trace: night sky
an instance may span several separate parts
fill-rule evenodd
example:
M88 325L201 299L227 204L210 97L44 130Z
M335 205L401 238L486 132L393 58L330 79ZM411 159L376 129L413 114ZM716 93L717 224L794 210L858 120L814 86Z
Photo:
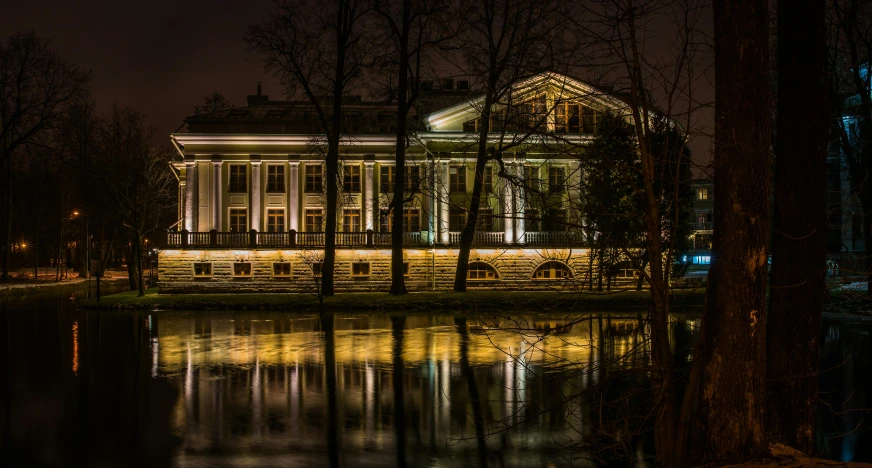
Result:
M168 136L182 124L184 117L194 113L194 106L201 105L205 95L217 90L237 106L246 104L246 95L255 93L257 81L263 82L263 93L274 99L283 98L277 80L263 69L260 58L247 52L243 37L246 27L263 19L274 4L273 0L225 1L187 0L179 1L157 0L135 3L102 0L79 2L75 1L7 0L0 10L0 39L5 40L18 29L34 29L39 35L52 38L53 47L61 51L65 58L92 72L91 91L100 111L105 111L115 104L132 107L146 114L148 122L157 129L156 142L169 144ZM689 146L698 165L708 162L709 138L694 138ZM713 90L708 82L696 90L700 99L711 99ZM711 131L712 113L710 109L697 116Z
M270 0L224 1L187 0L183 1L152 0L147 2L89 1L44 1L8 0L0 9L0 36L4 41L18 29L34 29L39 35L52 38L53 46L82 69L92 71L91 91L100 111L105 111L114 104L133 107L147 115L149 123L157 129L159 141L169 144L168 135L180 125L185 116L193 114L193 106L202 104L203 96L217 89L235 105L245 105L245 95L255 93L257 81L262 81L264 93L280 98L277 80L262 70L260 59L255 56L248 57L243 37L246 26L264 17L274 3Z

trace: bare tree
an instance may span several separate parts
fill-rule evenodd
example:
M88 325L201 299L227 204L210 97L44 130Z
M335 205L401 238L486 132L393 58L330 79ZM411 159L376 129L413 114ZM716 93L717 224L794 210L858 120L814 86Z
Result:
M265 21L248 27L245 37L250 49L263 55L265 67L278 75L289 97L303 96L314 109L315 116L327 143L325 158L326 174L326 201L325 248L321 285L324 296L334 295L334 273L339 179L339 143L346 130L343 124L343 96L355 86L365 63L369 59L363 33L369 3L365 0L332 0L325 2L310 0L281 0Z
M818 397L817 373L820 361L819 333L822 303L825 293L824 274L827 245L827 192L826 169L829 124L826 36L826 0L803 0L790 3L780 0L777 12L777 95L774 219L772 230L772 264L766 344L767 369L766 430L775 442L781 442L810 454L814 447L815 414Z
M390 204L392 261L391 266L391 294L406 294L403 256L404 206L408 191L407 183L420 183L420 176L415 180L406 180L406 149L409 144L409 113L422 93L422 76L430 71L433 52L446 46L456 35L458 31L450 3L443 0L426 0L414 2L410 0L373 0L373 7L386 34L382 40L389 47L385 62L395 68L396 84L395 89L388 90L390 98L396 98L396 118L395 175L392 200Z
M18 31L4 43L0 43L0 161L5 189L4 212L5 236L2 279L8 279L9 260L12 232L13 206L12 193L14 158L20 147L26 144L39 144L38 137L55 127L70 106L86 89L91 74L81 71L50 47L50 41L39 36L34 31Z
M197 113L212 113L223 110L230 109L232 106L231 102L216 90L210 94L203 97L203 106L197 108Z
M469 257L479 217L478 210L481 199L486 165L491 161L501 162L503 152L511 148L503 144L507 128L491 128L492 119L499 119L498 108L508 113L512 111L512 90L524 79L543 71L561 71L557 67L566 67L567 62L560 58L566 51L560 46L564 42L560 25L565 17L561 2L546 0L488 0L473 5L466 14L468 24L464 26L463 46L464 69L482 91L477 107L480 112L472 192L465 226L461 234L454 286L456 292L466 292ZM488 139L494 131L502 133L494 144ZM542 112L536 127L543 125L547 114ZM500 177L507 175L501 163ZM520 143L516 139L511 147L517 147Z
M157 231L164 219L164 214L172 211L175 193L174 186L176 182L169 167L173 153L151 144L152 129L146 126L143 115L131 109L114 107L104 120L101 131L101 166L122 224L131 234L131 255L128 261L133 261L137 287L140 295L144 295L143 268L141 263L146 238Z

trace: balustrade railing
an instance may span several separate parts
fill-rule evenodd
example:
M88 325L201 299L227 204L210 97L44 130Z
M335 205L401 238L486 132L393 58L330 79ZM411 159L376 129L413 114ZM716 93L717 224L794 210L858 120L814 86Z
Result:
M325 232L297 232L292 230L284 233L250 231L251 232L220 232L216 231L202 232L174 231L167 233L167 247L196 248L292 248L323 247L325 243ZM559 247L581 245L581 234L571 231L564 232L526 232L517 244L538 247ZM336 232L336 247L389 247L391 243L391 232ZM479 231L474 234L473 245L477 247L492 246L505 246L503 231ZM420 232L408 232L403 234L403 246L408 247L424 247L428 245L429 240L427 235ZM456 246L460 244L461 232L449 232L449 245Z

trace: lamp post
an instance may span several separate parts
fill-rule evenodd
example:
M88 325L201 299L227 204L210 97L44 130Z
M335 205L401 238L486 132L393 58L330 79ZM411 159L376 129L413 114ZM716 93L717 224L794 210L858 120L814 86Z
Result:
M90 239L88 220L87 214L84 215L85 231L85 235L86 261L85 270L86 277L88 281L88 299L91 299L91 262L90 249L91 237ZM73 211L73 218L81 214L78 210Z

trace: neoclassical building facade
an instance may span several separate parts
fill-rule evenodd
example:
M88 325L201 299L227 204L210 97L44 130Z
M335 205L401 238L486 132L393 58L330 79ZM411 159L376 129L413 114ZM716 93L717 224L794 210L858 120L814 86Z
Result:
M312 291L317 283L323 252L326 209L324 153L325 145L311 105L302 102L272 101L259 93L248 98L248 106L192 115L171 138L181 158L173 165L179 179L179 222L169 231L167 245L159 253L159 290L172 293L201 292ZM408 137L406 169L402 175L395 170L395 105L348 96L343 103L346 136L341 141L335 284L337 290L387 290L390 280L390 204L394 181L403 176L407 189L403 209L406 284L410 290L450 289L453 283L460 234L469 214L478 139L480 95L470 90L466 82L443 81L419 102L412 115L417 130ZM592 273L577 208L584 146L593 136L602 112L625 112L625 103L605 91L560 74L542 74L520 83L511 93L516 105L503 106L493 119L487 145L502 149L501 163L490 162L483 175L483 190L468 277L470 288L505 289L572 287Z

